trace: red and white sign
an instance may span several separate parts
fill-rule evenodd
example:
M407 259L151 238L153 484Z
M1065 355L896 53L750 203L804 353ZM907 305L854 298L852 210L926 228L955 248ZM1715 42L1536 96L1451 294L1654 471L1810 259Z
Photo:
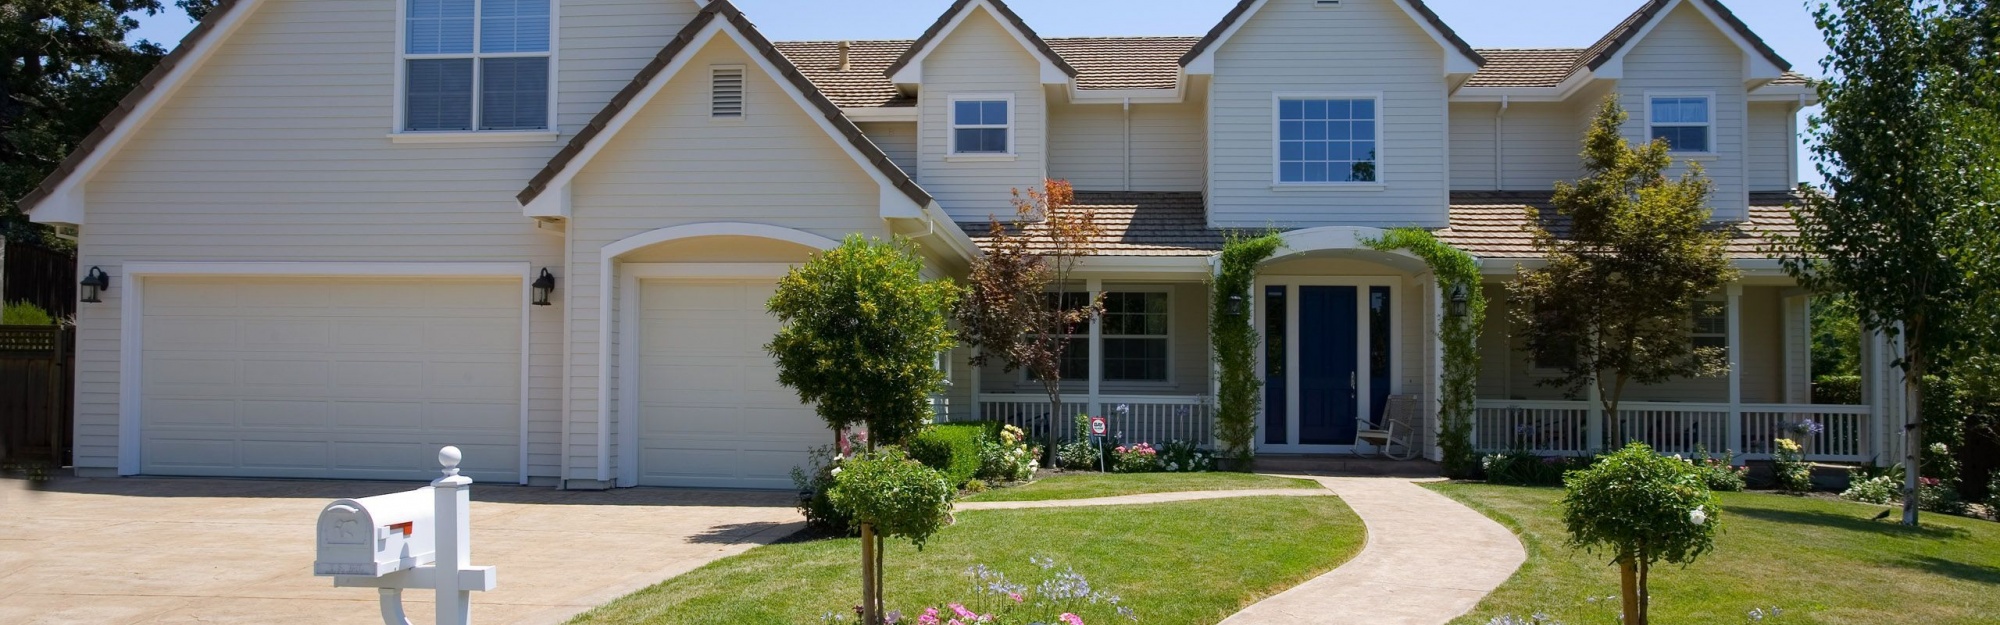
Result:
M1108 426L1105 418L1100 416L1090 418L1090 426L1091 434L1095 436L1105 436L1108 432Z

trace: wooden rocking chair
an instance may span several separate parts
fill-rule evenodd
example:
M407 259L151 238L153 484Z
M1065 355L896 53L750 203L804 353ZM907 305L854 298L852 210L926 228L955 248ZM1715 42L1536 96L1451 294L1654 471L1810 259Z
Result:
M1365 418L1358 419L1358 439L1371 445L1383 457L1403 461L1415 459L1422 453L1419 445L1422 401L1420 397L1413 395L1392 395L1387 400L1382 423L1379 427Z

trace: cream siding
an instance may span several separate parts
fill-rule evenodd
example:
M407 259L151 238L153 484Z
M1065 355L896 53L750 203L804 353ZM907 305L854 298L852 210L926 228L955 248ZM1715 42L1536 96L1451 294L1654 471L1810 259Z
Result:
M888 155L893 162L911 176L918 176L918 147L917 124L913 122L871 122L858 124L865 135Z
M1750 167L1750 191L1787 191L1796 187L1798 175L1794 154L1797 150L1795 104L1790 102L1755 102L1750 105L1748 156Z
M1499 103L1477 102L1456 102L1449 105L1450 125L1450 190L1497 190L1501 188L1497 181L1496 118L1501 108Z
M1624 131L1629 140L1644 142L1651 139L1646 133L1649 112L1647 94L1713 95L1712 139L1715 156L1694 156L1715 184L1711 205L1717 220L1739 221L1747 217L1747 200L1745 148L1746 93L1743 81L1744 53L1693 6L1684 3L1660 20L1652 32L1634 44L1624 59L1624 78L1618 86L1624 108L1632 115ZM1689 157L1678 155L1671 176L1682 172Z
M1446 90L1443 49L1391 0L1356 0L1322 8L1312 0L1271 0L1216 51L1210 115L1212 126L1210 221L1226 227L1407 226L1444 227L1448 222ZM1381 92L1384 100L1379 108L1383 139L1378 149L1381 190L1273 189L1275 162L1274 135L1275 93L1351 94Z
M994 215L1005 217L1012 214L1011 190L1037 188L1046 171L1047 110L1037 61L985 8L978 8L940 42L923 62L924 88L920 96L920 182L957 222L981 222ZM952 95L1011 94L1013 98L1011 145L1015 156L1009 160L963 160L950 157L950 112Z
M351 262L517 262L550 269L563 279L562 240L523 217L513 196L561 145L553 141L512 144L393 144L385 137L393 127L396 4L372 0L275 0L263 3L233 36L86 187L90 221L83 229L80 261L120 277L126 261ZM687 3L592 0L561 0L559 121L564 130L574 130L651 56L694 11ZM121 289L113 288L102 303L81 308L77 420L77 465L87 471L116 467ZM529 474L541 482L557 477L561 463L561 308L535 307L530 327Z
M883 237L889 233L879 215L880 188L867 173L732 40L719 36L702 48L575 178L573 189L572 247L570 290L571 439L568 477L575 480L595 480L597 461L600 320L607 311L599 310L601 248L629 237L671 226L705 222L750 222L793 228L836 240L854 232ZM713 121L708 117L707 66L746 65L747 116L739 121ZM682 245L730 245L694 240L634 254L639 260L755 260L803 262L807 249L786 244L772 255L716 257L705 254L677 255L670 249ZM616 357L610 375L611 398L618 397ZM616 431L612 431L612 474L617 475ZM611 343L616 350L619 323L614 314Z
M1204 105L1198 94L1178 104L1134 104L1128 112L1122 104L1071 104L1053 100L1050 106L1050 139L1049 176L1067 180L1077 189L1100 191L1157 191L1200 192L1203 182Z

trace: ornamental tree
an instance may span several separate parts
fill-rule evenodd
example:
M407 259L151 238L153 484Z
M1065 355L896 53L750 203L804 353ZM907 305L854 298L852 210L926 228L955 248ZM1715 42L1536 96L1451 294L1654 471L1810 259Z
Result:
M776 360L779 382L795 390L803 403L809 403L835 433L858 425L867 427L869 445L900 443L923 428L934 417L930 399L943 388L944 374L936 365L937 355L954 347L947 314L958 297L958 288L946 281L925 281L920 274L924 266L906 241L884 242L851 234L839 247L820 253L782 278L767 307L784 325L765 348Z
M1823 192L1809 193L1794 215L1800 233L1785 242L1785 268L1809 289L1843 296L1859 316L1861 328L1893 337L1894 365L1904 373L1904 464L1907 468L1902 523L1916 525L1924 439L1925 376L1940 371L1955 352L1994 352L1994 328L2000 320L2000 194L2000 88L1999 9L1986 0L1837 0L1820 4L1814 16L1831 52L1822 63L1830 77L1817 85L1824 111L1811 119L1813 161L1827 184Z
M863 583L862 622L872 625L883 623L883 538L904 538L921 549L929 537L950 522L950 512L955 491L941 473L905 456L900 449L888 448L877 451L864 452L844 461L835 473L834 484L828 493L831 503L860 526L862 537Z
M1565 477L1566 491L1561 502L1570 545L1598 554L1609 553L1620 569L1624 625L1647 625L1650 600L1648 585L1650 570L1655 562L1688 565L1713 548L1713 540L1720 523L1718 500L1692 462L1661 456L1643 443L1634 443L1604 458L1590 468L1571 472Z
M1516 318L1534 360L1561 373L1543 384L1560 387L1573 396L1595 384L1609 420L1605 436L1615 444L1625 441L1616 417L1624 390L1632 383L1655 384L1682 377L1720 375L1728 369L1725 349L1695 347L1690 337L1692 320L1705 297L1723 288L1738 275L1725 253L1727 233L1709 227L1711 184L1695 162L1681 178L1671 180L1663 173L1672 163L1663 140L1640 146L1629 145L1619 131L1627 119L1614 94L1603 103L1586 136L1582 156L1587 175L1574 183L1557 182L1554 198L1556 213L1572 223L1567 237L1558 237L1537 211L1530 209L1533 238L1546 266L1522 270L1512 286Z

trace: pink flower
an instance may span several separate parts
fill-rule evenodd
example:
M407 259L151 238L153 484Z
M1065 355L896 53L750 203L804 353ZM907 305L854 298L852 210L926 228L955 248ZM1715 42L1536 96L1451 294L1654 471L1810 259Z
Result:
M1083 620L1078 616L1072 613L1064 613L1058 618L1068 625L1084 625Z
M1118 447L1114 448L1114 451L1118 453L1125 453L1127 449L1123 445Z
M948 605L959 618L974 620L978 620L978 614L967 609L961 604L954 603Z
M921 625L939 625L938 612L936 608L932 607L926 609L924 613L918 618L917 622Z
M1008 597L1013 601L1018 604L1024 601L1023 596L1019 593L1008 593Z

